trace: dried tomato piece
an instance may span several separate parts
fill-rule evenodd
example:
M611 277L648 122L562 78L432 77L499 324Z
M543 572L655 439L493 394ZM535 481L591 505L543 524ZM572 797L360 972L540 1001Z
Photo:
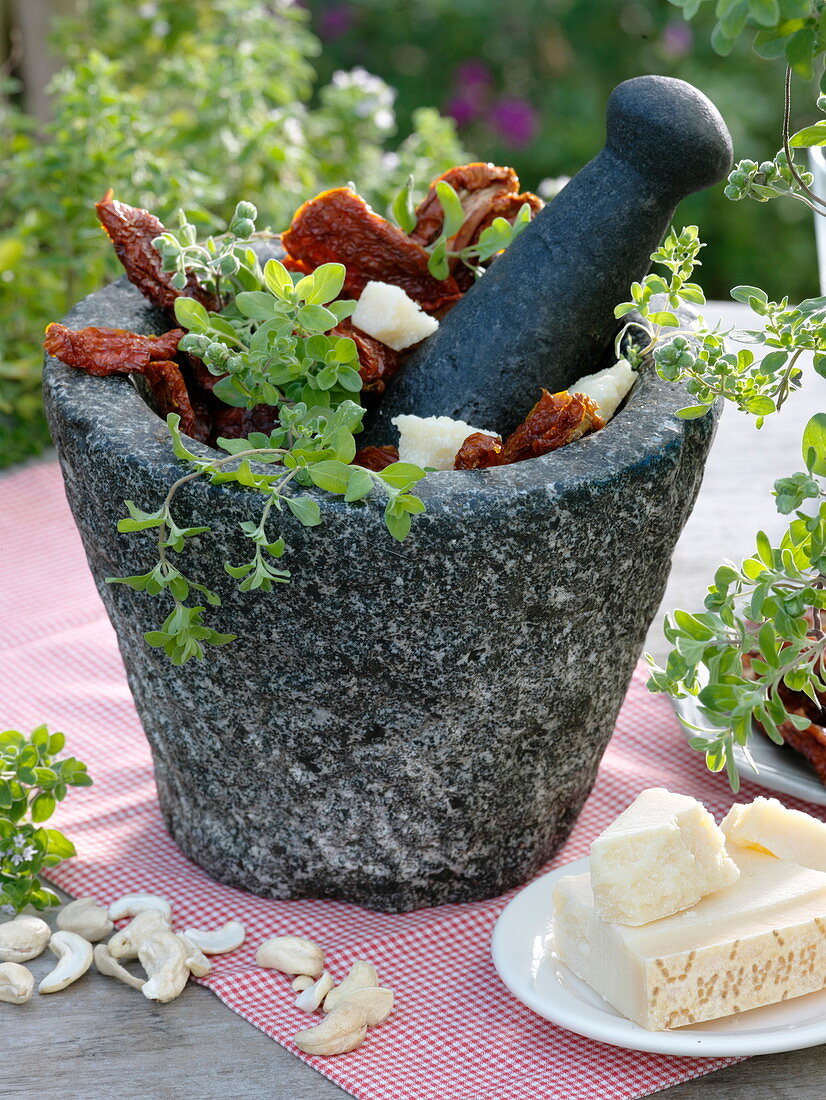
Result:
M399 229L375 213L361 197L346 187L326 191L305 203L297 210L290 227L282 236L282 242L292 262L297 261L311 270L326 262L341 262L346 268L345 292L358 298L368 281L380 281L401 287L428 312L434 312L456 302L462 295L454 279L437 280L428 272L428 253Z
M472 222L467 234L469 240L480 218L485 216L491 200L499 194L515 193L519 187L519 179L512 168L496 166L488 162L474 162L451 168L432 182L427 194L415 211L417 222L410 234L411 239L425 246L430 245L441 235L444 217L443 211L436 189L436 184L443 181L449 183L457 193L466 213L466 219L461 232Z
M814 722L802 730L797 730L788 719L779 725L778 729L784 741L792 749L803 756L810 764L822 782L826 785L826 728ZM786 708L790 713L804 717L809 717L804 706L791 706L787 703Z
M142 373L152 360L170 360L177 352L178 344L185 331L174 329L160 336L140 335L126 330L102 327L89 327L79 330L72 330L53 322L46 329L44 348L48 353L66 364L96 376L104 376L116 373Z
M417 223L410 235L411 239L426 246L431 244L441 235L444 217L436 186L437 182L446 181L456 191L466 215L460 230L450 239L448 246L451 251L458 251L477 242L480 234L495 218L501 216L512 222L525 201L535 214L545 206L541 199L529 192L519 194L519 179L512 168L498 166L488 163L477 162L452 168L433 181L425 198L416 209Z
M222 405L213 412L210 442L214 445L218 438L234 439L245 438L252 432L262 432L268 435L279 423L279 412L276 407L262 404L249 409L239 408Z
M211 396L216 383L226 375L213 375L206 366L202 360L195 356L191 355L184 355L184 359L189 368L191 377L196 387L207 394Z
M153 305L172 311L176 298L183 296L195 298L208 309L215 310L221 307L214 295L205 289L191 273L182 292L172 286L172 273L163 271L161 256L151 242L164 232L164 226L156 216L141 208L136 208L115 200L111 188L96 206L99 220L113 243L115 251L129 279Z
M180 414L180 428L183 433L191 437L205 441L208 436L197 434L205 426L198 423L181 370L177 363L170 361L152 361L146 365L142 373L151 397L151 405L162 419L170 413Z
M379 397L384 393L387 384L395 375L400 367L401 354L353 326L349 319L345 319L329 332L328 336L347 337L353 339L357 348L360 367L359 372L363 384L362 393Z
M357 451L352 464L362 466L377 473L399 460L398 449L393 445L383 445L381 446L369 446Z
M492 436L482 432L476 432L467 437L457 453L454 464L454 469L477 469L494 467L502 464L503 447L501 436Z
M474 231L467 244L473 244L477 242L482 232L498 217L503 217L508 221L513 223L522 206L527 203L531 209L532 217L544 208L544 201L530 191L517 194L501 194L493 197L485 214L477 223Z
M605 423L598 414L598 406L593 399L581 394L561 392L552 395L544 389L542 395L525 420L506 440L503 447L502 464L509 464L540 456L579 439L590 432L601 429Z

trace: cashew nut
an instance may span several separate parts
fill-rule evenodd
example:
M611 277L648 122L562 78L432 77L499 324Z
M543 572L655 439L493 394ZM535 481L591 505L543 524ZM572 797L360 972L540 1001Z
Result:
M195 928L187 928L184 934L207 955L222 954L234 950L244 942L245 936L245 929L243 924L236 920L229 920L220 929L208 931Z
M313 942L302 937L284 936L270 938L262 943L256 952L256 963L260 966L274 969L289 975L307 975L315 979L319 978L323 972L325 959L323 950ZM378 984L374 981L369 984Z
M349 999L349 995L363 988L374 988L379 986L378 975L375 966L363 960L355 960L352 965L346 978L329 993L324 1003L324 1013L330 1012L338 1005Z
M318 980L300 992L295 1002L296 1007L304 1011L311 1013L317 1010L333 987L334 983L332 977L328 972L324 971Z
M91 942L101 940L113 931L114 926L106 908L98 904L94 897L84 896L72 901L62 909L57 918L57 929L74 932Z
M44 950L49 942L52 933L47 923L40 918L29 916L21 916L0 925L0 962L24 962L39 956Z
M114 935L108 944L109 952L113 958L124 959L132 959L137 958L139 945L150 935L156 932L171 931L170 920L162 911L155 909L146 909L136 915L130 923Z
M299 1049L309 1054L327 1056L345 1053L356 1049L363 1041L367 1032L367 1019L364 1010L358 1006L345 1002L329 1013L320 1024L313 1028L301 1031L293 1039Z
M71 931L58 931L53 934L49 942L49 948L58 958L58 965L39 983L39 993L46 994L57 992L64 989L86 973L92 963L93 951L91 944L81 936Z
M180 937L169 931L156 931L141 942L138 951L138 957L148 977L142 988L143 995L149 999L165 1003L177 998L183 991L189 978L190 971L186 961L187 950Z
M127 917L133 917L147 910L157 910L165 914L166 918L171 919L171 907L169 902L163 897L146 893L131 893L123 896L111 904L109 908L109 916L114 921Z
M297 993L302 992L314 984L313 979L307 975L300 975L295 978L291 984L291 989Z
M187 953L186 964L193 975L197 977L203 977L209 974L212 969L212 965L200 948L187 933L179 934L179 938L182 942Z
M34 987L34 977L30 970L26 967L14 962L0 963L0 1001L15 1004L23 1004L31 999Z
M371 987L354 990L348 993L344 1003L354 1005L362 1009L366 1015L368 1026L375 1026L383 1023L389 1017L394 1005L394 994L389 988L379 987Z
M111 955L107 944L98 943L93 950L95 966L99 973L112 977L136 989L141 989L145 983L144 979L139 978L132 974L115 959Z

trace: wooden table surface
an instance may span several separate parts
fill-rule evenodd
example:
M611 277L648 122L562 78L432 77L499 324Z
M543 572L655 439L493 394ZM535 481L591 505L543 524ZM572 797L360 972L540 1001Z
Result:
M164 1006L147 1001L126 987L91 971L80 983L59 995L35 997L25 1006L0 1005L0 1097L46 1100L132 1100L167 1100L271 1097L275 1100L339 1100L346 1095L229 1010L207 989L190 984L180 999ZM770 491L775 478L801 468L799 442L802 426L811 413L824 406L824 382L814 376L804 392L796 394L782 414L757 433L750 418L727 409L715 443L698 503L678 545L663 609L699 607L712 572L723 557L740 558L752 552L754 532L761 526L771 534L782 530L783 520L775 513ZM673 1100L814 1100L825 1095L826 1051L826 1047L756 1058L658 1094ZM706 315L720 312L727 324L744 324L745 308L715 305ZM657 624L649 634L648 649L659 658L666 652ZM38 979L50 969L54 959L47 954L29 964ZM466 1100L499 1100L473 1096Z

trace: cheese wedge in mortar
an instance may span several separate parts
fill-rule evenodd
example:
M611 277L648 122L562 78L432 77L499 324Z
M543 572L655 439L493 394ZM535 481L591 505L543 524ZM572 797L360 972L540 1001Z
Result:
M759 797L749 804L735 804L720 824L729 844L749 848L826 873L826 823L800 811L784 807L777 799Z
M591 880L598 913L605 920L634 926L643 925L692 906L706 895L734 882L740 872L726 851L724 835L704 806L691 797L670 792L663 788L651 788L643 791L627 809L592 843L590 853Z
M693 908L638 928L604 922L597 911L589 874L561 878L554 890L554 945L561 960L618 1011L648 1030L668 1029L706 1021L821 990L826 984L826 874L745 849L731 850L741 874L735 883L704 898Z

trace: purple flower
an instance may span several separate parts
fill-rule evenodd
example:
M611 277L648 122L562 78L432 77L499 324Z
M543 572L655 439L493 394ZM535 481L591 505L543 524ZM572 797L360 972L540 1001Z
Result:
M318 16L317 30L320 37L325 40L335 40L350 31L357 22L356 14L351 6L345 3L338 3L327 8Z
M539 128L539 120L537 112L526 100L514 97L503 97L493 107L489 116L489 121L505 145L514 148L526 146L535 138Z
M490 87L493 82L491 71L485 63L479 60L471 59L456 66L453 79L454 85L462 89L466 89L480 86L484 88Z
M464 96L458 95L447 101L444 107L444 113L455 120L458 126L464 126L470 124L480 114L479 105Z
M664 53L672 57L677 58L684 56L690 52L693 44L693 33L688 24L682 20L673 20L667 24L663 31L660 41L661 47Z

